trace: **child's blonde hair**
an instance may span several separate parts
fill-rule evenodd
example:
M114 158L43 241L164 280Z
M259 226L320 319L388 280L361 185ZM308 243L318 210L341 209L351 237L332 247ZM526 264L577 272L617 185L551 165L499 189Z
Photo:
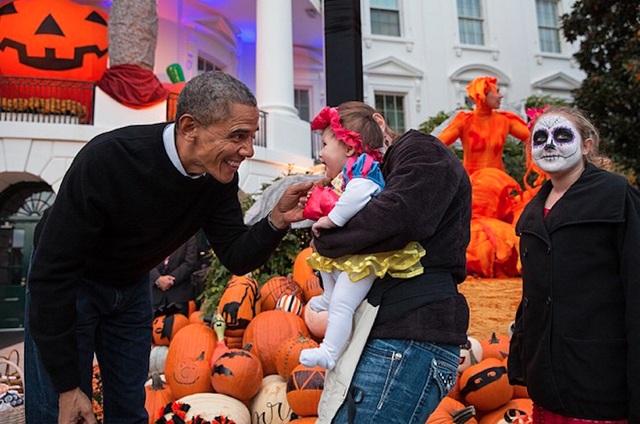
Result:
M588 139L592 140L592 147L589 153L584 156L585 163L591 163L601 168L607 169L611 167L611 160L604 155L600 154L599 147L601 139L599 132L595 126L587 119L585 114L580 108L565 106L550 106L546 111L537 117L532 126L536 124L542 116L556 114L562 115L569 119L573 122L580 133L583 142Z

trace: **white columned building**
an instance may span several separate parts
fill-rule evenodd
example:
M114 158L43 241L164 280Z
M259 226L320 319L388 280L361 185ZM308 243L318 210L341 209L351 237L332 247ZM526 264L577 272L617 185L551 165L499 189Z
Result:
M268 148L306 157L311 157L310 130L309 123L301 120L294 105L293 29L292 22L292 0L257 0L256 7L256 92L258 103L261 109L267 113L267 132Z

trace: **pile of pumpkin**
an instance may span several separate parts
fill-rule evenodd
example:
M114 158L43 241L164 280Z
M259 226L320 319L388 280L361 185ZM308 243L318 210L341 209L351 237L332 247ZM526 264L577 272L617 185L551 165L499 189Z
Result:
M471 238L467 251L467 266L469 274L481 277L513 277L521 274L521 265L519 259L519 241L515 231L515 225L528 201L537 193L539 187L533 188L525 184L526 190L522 190L519 184L505 172L495 168L483 168L473 173L470 177L472 188L472 205Z
M511 329L511 325L508 331L509 335L505 335L493 333L490 338L480 341L469 336L467 345L462 348L456 384L452 391L445 397L428 420L426 424L505 424L509 423L522 424L531 424L533 405L524 386L510 386L507 373L507 362Z
M250 276L234 276L227 283L217 309L217 315L209 317L200 311L192 312L188 319L185 315L159 316L154 321L153 343L150 360L150 379L147 384L146 407L150 417L149 423L168 423L173 422L200 423L275 424L287 422L311 423L315 421L321 393L324 386L325 370L319 367L309 368L298 363L301 349L317 347L326 330L326 312L316 313L305 307L305 301L323 292L319 279L305 263L311 249L306 249L297 256L292 277L274 277L261 286Z

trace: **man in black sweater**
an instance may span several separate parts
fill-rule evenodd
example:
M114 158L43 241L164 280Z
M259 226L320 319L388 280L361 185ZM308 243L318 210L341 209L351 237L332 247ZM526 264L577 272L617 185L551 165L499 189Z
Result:
M125 127L95 137L79 152L65 176L54 203L36 229L35 251L28 283L26 353L27 423L95 423L90 399L94 352L101 368L104 393L105 423L147 423L143 387L148 371L152 316L148 271L202 228L212 248L225 266L235 274L247 273L265 262L287 232L290 223L303 219L299 200L311 187L311 183L290 186L268 216L250 228L244 225L238 197L238 169L243 160L253 155L253 137L258 128L259 111L254 95L242 82L222 72L208 72L186 83L179 97L175 122Z

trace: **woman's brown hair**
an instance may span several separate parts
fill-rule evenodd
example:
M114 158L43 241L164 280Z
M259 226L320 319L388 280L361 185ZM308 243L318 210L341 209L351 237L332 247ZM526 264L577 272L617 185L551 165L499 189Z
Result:
M377 149L385 146L385 138L389 138L392 143L398 136L386 125L384 133L381 129L379 125L374 118L374 114L379 113L370 106L362 102L356 101L349 101L339 105L338 108L341 123L344 127L360 134L364 145L371 149Z

